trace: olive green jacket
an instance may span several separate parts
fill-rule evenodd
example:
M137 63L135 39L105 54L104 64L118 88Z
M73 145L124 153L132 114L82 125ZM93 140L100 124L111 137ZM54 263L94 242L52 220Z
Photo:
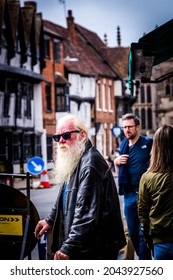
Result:
M138 213L142 226L142 230L146 241L149 242L150 238L152 238L153 244L160 243L169 242L173 242L173 174L167 173L159 173L145 172L142 176L140 181L138 203Z

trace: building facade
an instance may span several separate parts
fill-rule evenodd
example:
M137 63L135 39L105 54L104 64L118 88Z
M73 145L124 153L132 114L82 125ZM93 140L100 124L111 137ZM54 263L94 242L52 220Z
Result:
M21 9L19 1L11 1L5 0L0 2L1 17L0 18L0 135L0 172L18 173L22 172L26 172L26 165L28 158L37 155L42 157L42 134L43 130L42 111L42 101L41 82L44 78L42 75L42 70L44 66L44 56L42 52L41 45L43 41L42 22L42 14L36 12L36 5L27 3Z
M110 66L105 64L103 54L103 49L107 47L95 33L75 23L73 16L71 11L68 11L67 24L67 28L65 28L46 20L44 22L44 30L45 38L50 39L46 42L49 49L50 56L46 60L46 68L44 69L45 81L50 83L51 98L56 101L51 103L56 105L52 110L53 115L55 113L55 117L49 113L52 123L56 118L54 129L54 134L56 123L61 116L70 113L78 115L84 120L89 130L90 137L93 143L104 156L107 157L115 146L115 140L111 130L115 122L115 111L114 88L114 83L118 76L115 71L112 70ZM55 40L59 40L59 63L54 63L55 49L52 43ZM46 115L43 109L44 127L47 131L47 136L49 135L45 120ZM55 81L57 78L57 88L55 91ZM43 96L45 90L43 87Z

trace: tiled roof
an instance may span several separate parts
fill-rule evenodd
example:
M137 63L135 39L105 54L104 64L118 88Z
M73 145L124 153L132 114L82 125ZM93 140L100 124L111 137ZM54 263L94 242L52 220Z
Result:
M44 31L49 33L55 36L62 38L67 38L68 35L67 30L67 29L61 26L47 20L43 20L44 27Z
M105 77L116 78L117 76L113 70L107 64L104 59L104 54L103 49L106 49L107 47L101 40L97 35L97 34L75 23L75 29L76 39L74 44L69 38L68 35L68 30L65 28L51 22L44 20L44 29L45 31L60 37L64 39L63 41L64 47L64 57L78 58L78 61L71 62L65 62L65 66L68 71L75 73L80 73L81 75L100 76Z
M119 46L119 47L110 48L106 48L104 51L106 58L112 66L115 72L116 71L119 75L120 77L125 78L128 76L128 59L130 48L131 47L123 47Z

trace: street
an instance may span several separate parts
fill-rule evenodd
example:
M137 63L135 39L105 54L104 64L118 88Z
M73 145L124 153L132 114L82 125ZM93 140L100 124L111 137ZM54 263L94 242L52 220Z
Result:
M58 188L54 187L50 187L52 188L38 189L31 189L30 194L30 198L33 203L35 206L39 214L40 218L40 219L44 219L49 213L56 199L58 191ZM26 191L21 191L25 194L26 194Z

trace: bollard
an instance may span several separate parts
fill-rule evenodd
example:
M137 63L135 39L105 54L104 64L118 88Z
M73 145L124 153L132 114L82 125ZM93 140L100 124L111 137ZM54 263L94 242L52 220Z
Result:
M11 181L10 178L6 177L8 178L5 179L6 185L10 186L11 185Z

